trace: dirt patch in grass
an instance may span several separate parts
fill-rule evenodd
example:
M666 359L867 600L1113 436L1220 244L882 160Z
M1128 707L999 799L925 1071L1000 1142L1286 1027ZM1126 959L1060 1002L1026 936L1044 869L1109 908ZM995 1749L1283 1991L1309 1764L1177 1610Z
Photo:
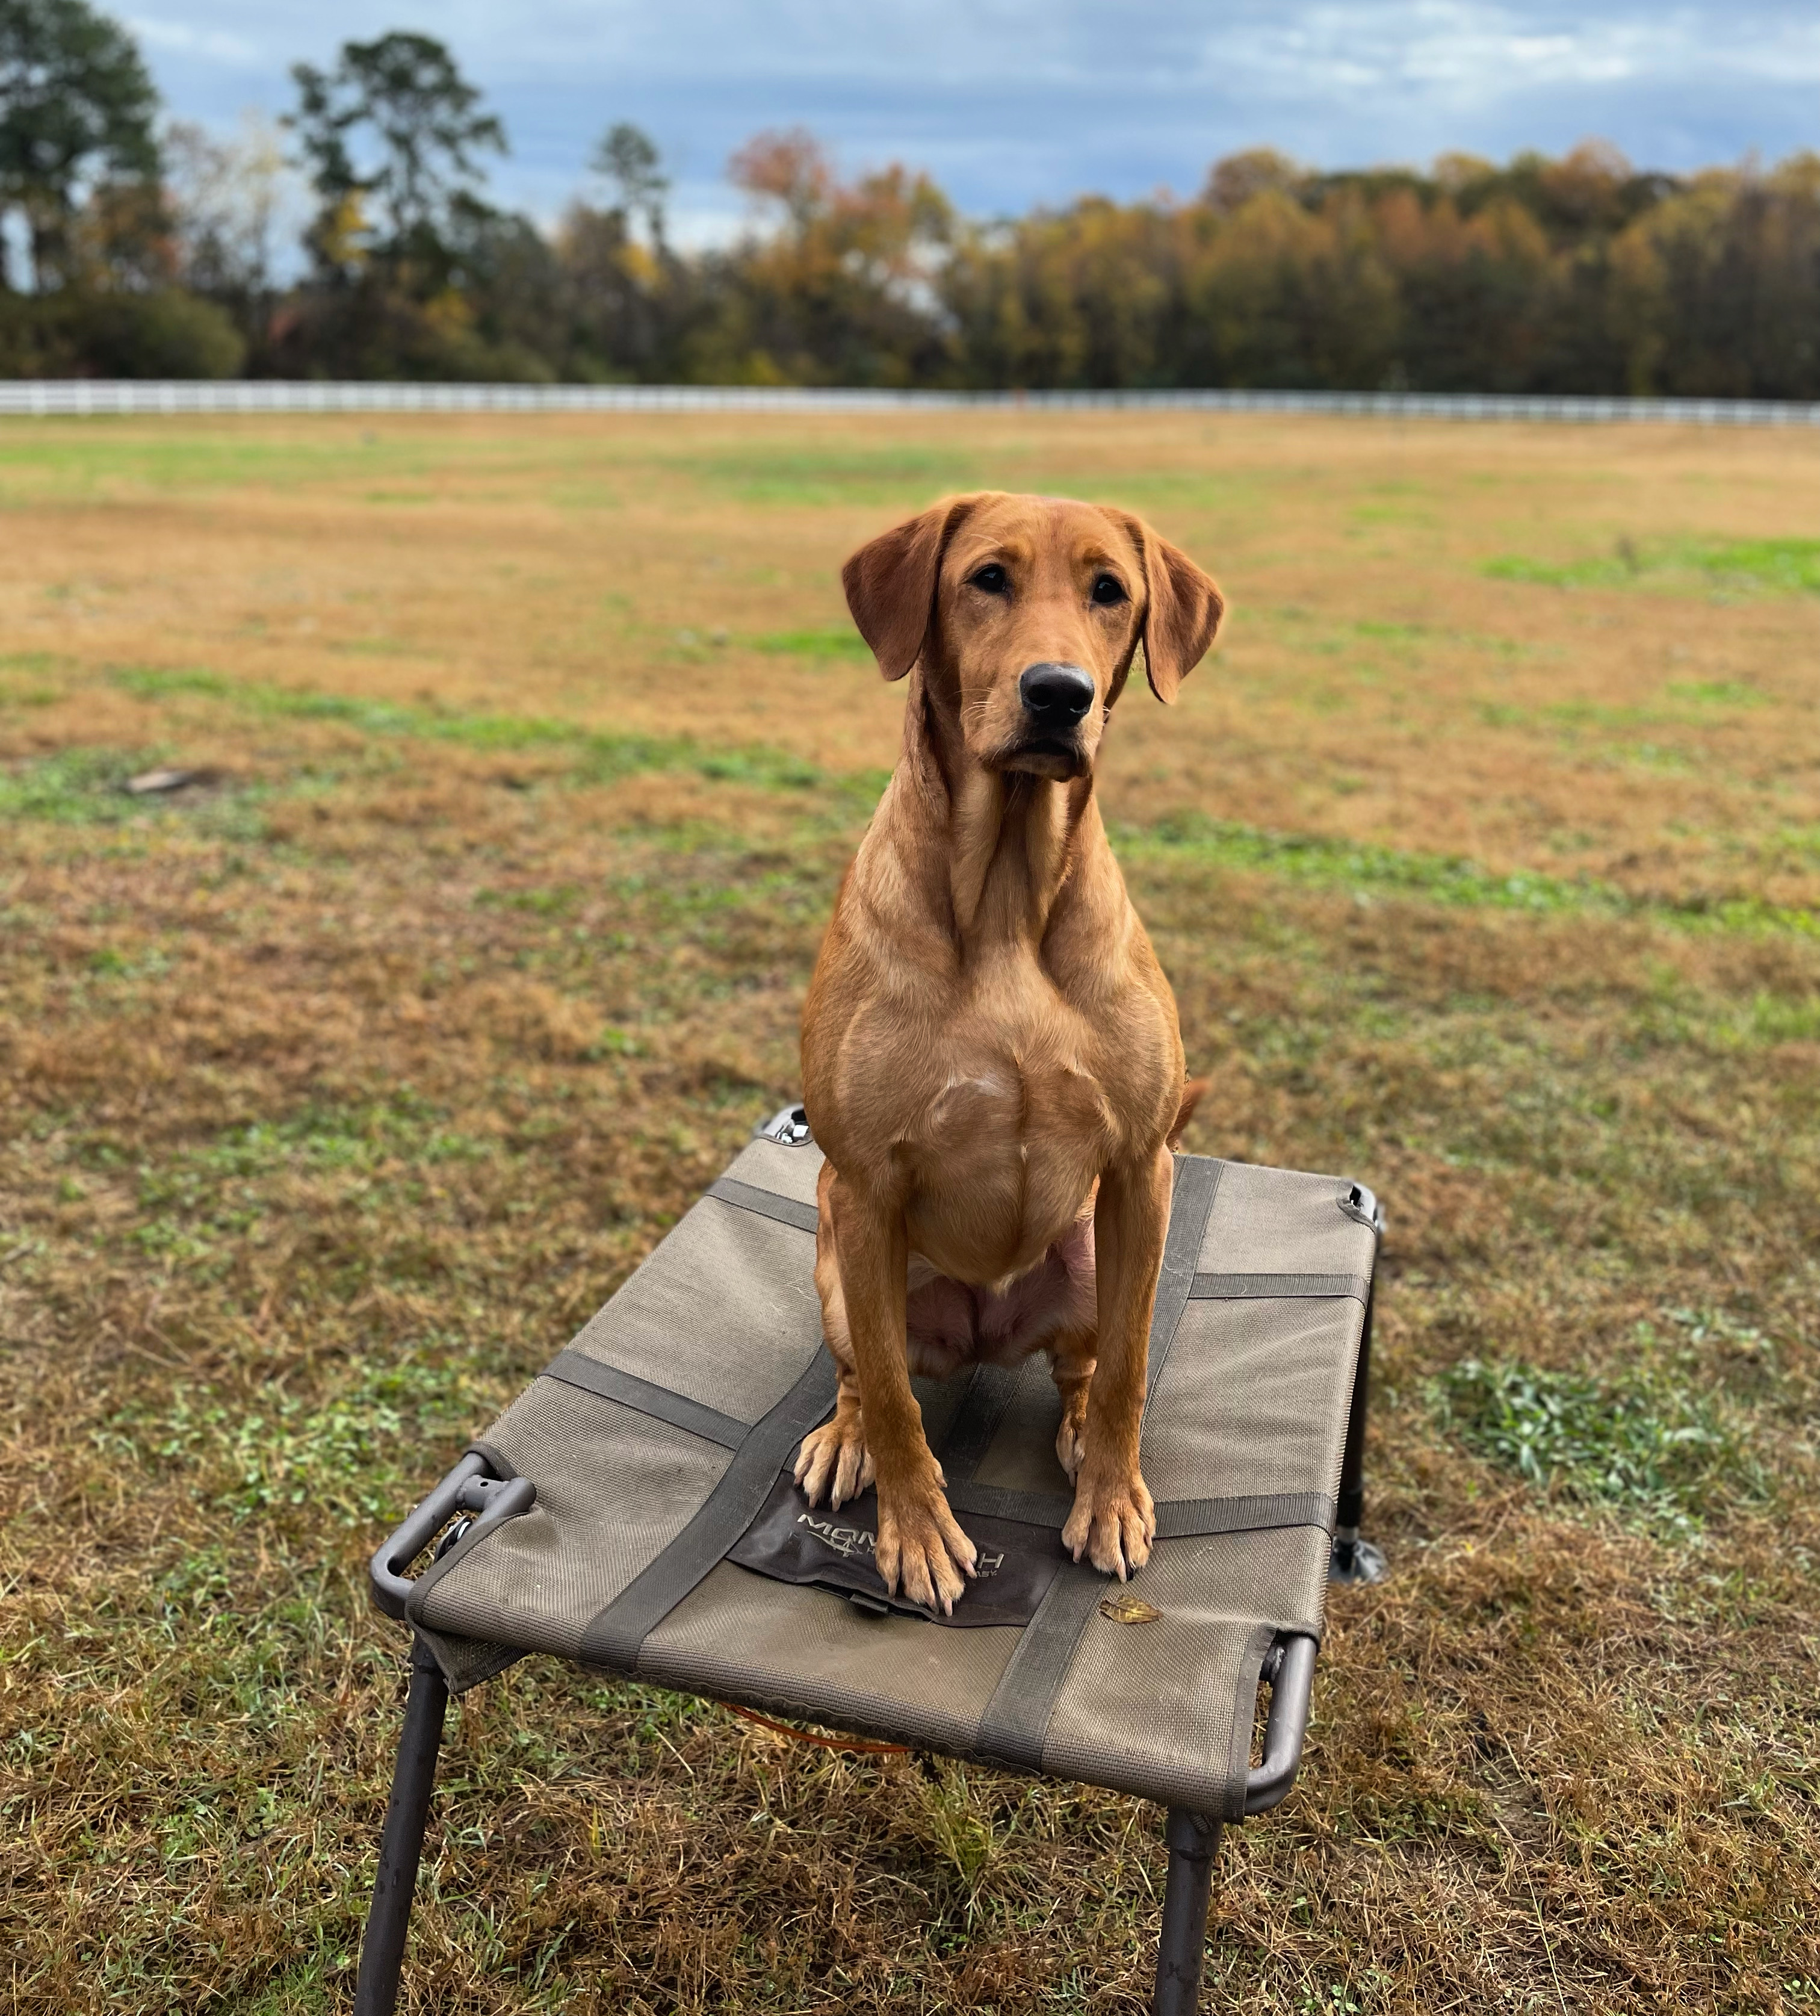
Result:
M1211 1094L1190 1146L1365 1177L1389 1207L1370 1520L1395 1579L1335 1599L1304 1780L1280 1813L1228 1837L1208 1996L1286 2012L1820 2007L1815 1211L1820 1175L1820 794L1811 672L1820 603L1779 578L1735 596L1485 578L1501 553L1781 552L1820 504L1799 444L1706 435L1010 414L959 419L20 425L0 440L0 1354L7 1506L0 1643L9 2004L23 2012L326 2010L345 2006L401 1698L397 1634L365 1606L363 1561L379 1532L587 1316L796 1082L795 1018L836 884L894 748L898 700L851 648L836 570L858 538L953 482L1075 491L1133 503L1216 568L1234 599L1231 639L1171 715L1131 695L1110 743L1106 805ZM443 2011L1146 2007L1164 1864L1156 1814L1127 1800L921 1758L860 1761L800 1749L710 1706L527 1661L454 1712L405 2006ZM207 770L209 787L135 798L123 782L160 765Z

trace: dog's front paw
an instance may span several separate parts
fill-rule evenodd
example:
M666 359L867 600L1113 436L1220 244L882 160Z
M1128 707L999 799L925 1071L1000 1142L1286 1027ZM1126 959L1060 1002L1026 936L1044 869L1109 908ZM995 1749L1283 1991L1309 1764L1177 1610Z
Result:
M875 1480L875 1463L865 1442L862 1419L857 1409L846 1414L838 1411L833 1419L804 1437L793 1470L794 1480L804 1489L811 1507L819 1506L825 1496L833 1509L860 1496Z
M1097 1569L1123 1579L1147 1561L1156 1528L1153 1500L1135 1464L1128 1472L1084 1471L1078 1481L1074 1505L1063 1532L1063 1540L1077 1563L1084 1553Z
M880 1491L876 1565L889 1593L901 1589L914 1602L951 1615L953 1605L976 1571L977 1550L955 1519L944 1496L933 1482L911 1490Z

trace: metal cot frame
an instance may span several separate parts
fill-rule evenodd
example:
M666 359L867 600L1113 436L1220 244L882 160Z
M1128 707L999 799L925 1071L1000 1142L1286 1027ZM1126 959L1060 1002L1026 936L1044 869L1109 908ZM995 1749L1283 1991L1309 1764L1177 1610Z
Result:
M433 1653L414 1633L408 1697L355 1989L354 2016L394 2016L449 1692ZM496 1479L483 1456L471 1453L447 1474L375 1553L370 1569L372 1600L387 1616L405 1622L412 1585L407 1571L452 1521L459 1521L441 1545L529 1509L536 1493L529 1478ZM1154 2016L1194 2016L1199 2001L1211 1887L1223 1825L1199 1814L1171 1807L1164 1825L1169 1855L1153 2005ZM1287 1795L1298 1773L1307 1724L1318 1643L1306 1634L1280 1634L1265 1660L1260 1682L1270 1694L1261 1762L1249 1772L1244 1811L1249 1816L1271 1809ZM1348 1420L1329 1574L1329 1583L1377 1582L1387 1571L1383 1551L1361 1537L1374 1292L1366 1305ZM1375 1199L1360 1186L1358 1202L1369 1219L1382 1224Z

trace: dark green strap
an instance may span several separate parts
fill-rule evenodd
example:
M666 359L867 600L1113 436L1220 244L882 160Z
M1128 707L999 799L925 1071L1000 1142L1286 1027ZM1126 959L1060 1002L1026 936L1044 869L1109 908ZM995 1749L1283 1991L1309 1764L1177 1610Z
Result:
M1045 1739L1061 1681L1083 1630L1107 1587L1107 1578L1088 1564L1067 1562L1061 1568L1034 1616L1024 1629L983 1716L975 1747L981 1756L1027 1770L1041 1770Z
M1222 1165L1205 1157L1176 1157L1170 1221L1148 1341L1147 1391L1153 1391L1189 1299L1203 1280L1229 1279L1195 1273ZM1023 1368L977 1365L938 1453L947 1481L951 1504L962 1510L965 1496L1002 1423ZM1045 1510L995 1512L993 1506L1005 1501L1007 1494L990 1491L976 1495L967 1507L984 1515L1029 1519L1030 1523L1050 1523ZM1020 1493L1010 1496L1035 1501L1048 1495Z
M1002 1488L976 1483L949 1485L945 1495L951 1509L958 1514L968 1514L1059 1531L1067 1518L1074 1502L1070 1495Z
M1153 1394L1196 1279L1196 1270L1224 1165L1209 1157L1177 1156L1170 1222L1158 1281L1148 1346L1147 1395Z
M980 1755L1029 1769L1040 1769L1047 1729L1080 1636L1106 1586L1106 1577L1087 1563L1069 1563L1058 1575L1041 1608L1026 1629L987 1705L977 1741ZM1149 1335L1147 1392L1153 1391L1189 1298L1223 1165L1207 1157L1177 1157L1170 1219Z
M1156 1504L1156 1539L1172 1539L1314 1526L1332 1535L1336 1505L1332 1497L1316 1492L1166 1501Z
M999 1428L1022 1370L980 1363L974 1367L938 1454L951 1499L954 1489L969 1485Z
M817 1207L724 1176L709 1186L706 1195L776 1222L813 1233L818 1229Z
M1190 1300L1221 1300L1304 1298L1350 1298L1363 1302L1369 1298L1369 1277L1353 1275L1275 1273L1196 1273L1189 1292Z
M1333 1499L1317 1492L1163 1500L1156 1504L1156 1538L1161 1540L1311 1526L1332 1533L1335 1509ZM954 1512L1059 1531L1072 1510L1073 1499L1066 1494L1008 1489L977 1484L950 1489L946 1496Z
M1069 1562L1061 1570L1030 1624L1026 1626L991 1698L976 1738L976 1750L981 1757L1033 1772L1041 1770L1047 1732L1063 1681L1087 1624L1111 1586L1110 1579L1088 1564ZM1175 1508L1196 1514L1196 1532L1239 1532L1282 1525L1315 1525L1332 1531L1332 1501L1318 1494L1286 1494L1280 1497L1182 1502L1180 1507L1159 1507L1159 1537L1186 1537L1168 1533L1162 1515ZM1261 1660L1275 1633L1270 1625L1253 1629L1239 1677L1239 1709L1243 1733L1233 1735L1233 1781L1242 1787L1248 1757ZM1289 1516L1300 1511L1317 1516Z
M725 1447L738 1449L749 1433L750 1424L572 1349L565 1349L540 1375L624 1406Z
M680 1534L587 1628L577 1655L581 1662L633 1673L646 1637L722 1559L758 1514L790 1451L831 1410L837 1390L835 1363L818 1344L812 1359L790 1392L746 1433L725 1473Z

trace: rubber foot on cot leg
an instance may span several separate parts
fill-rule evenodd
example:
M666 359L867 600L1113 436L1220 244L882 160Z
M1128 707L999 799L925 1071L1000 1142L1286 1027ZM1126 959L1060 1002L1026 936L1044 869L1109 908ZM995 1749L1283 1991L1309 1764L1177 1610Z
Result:
M1384 1581L1389 1571L1385 1553L1373 1543L1360 1539L1356 1532L1341 1528L1335 1534L1330 1557L1328 1577L1329 1583L1341 1585L1373 1584Z

